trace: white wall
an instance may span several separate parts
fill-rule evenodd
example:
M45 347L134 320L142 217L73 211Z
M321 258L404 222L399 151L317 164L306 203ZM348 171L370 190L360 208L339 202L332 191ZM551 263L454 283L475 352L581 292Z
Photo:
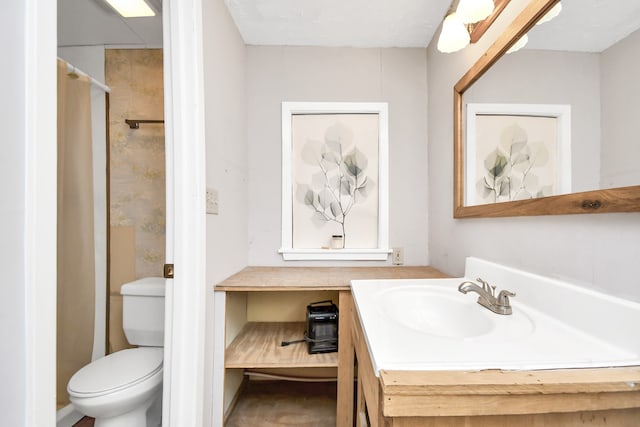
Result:
M248 249L247 216L248 205L247 182L248 175L246 133L247 123L246 100L246 48L225 5L223 0L203 2L203 20L205 96L206 186L219 192L219 215L207 215L206 258L207 310L206 327L208 339L205 358L204 425L222 425L222 401L223 361L218 353L214 359L214 343L224 346L222 321L218 312L214 315L213 286L246 266ZM212 408L214 418L211 424ZM224 349L216 348L219 353Z
M247 265L247 177L248 173L246 137L247 127L246 96L246 48L222 0L204 3L204 47L206 138L206 179L207 187L217 190L219 198L219 215L207 215L207 283L214 284Z
M330 101L389 102L389 180L390 184L389 241L391 247L404 247L405 265L422 265L428 263L427 242L427 141L426 53L424 49L375 49L249 46L248 51L248 106L249 192L249 265L300 265L298 261L285 263L277 252L281 245L281 101ZM390 260L378 264L390 264Z
M640 73L640 30L627 37L602 53L602 129L602 188L610 188L629 185L637 185L640 181L640 170L637 163L640 158L640 144L638 135L640 134L640 105L637 101L640 97L640 85L637 80Z
M3 95L0 99L0 120L3 125L2 152L0 159L0 181L2 185L4 202L0 204L0 230L2 237L0 241L0 257L3 266L2 297L0 301L0 358L2 362L0 373L3 384L0 390L0 412L4 425L23 426L26 407L26 364L25 331L26 327L25 300L25 186L26 182L25 149L25 74L22 66L25 62L25 52L24 19L20 19L25 13L26 6L23 2L5 4L0 33L3 40L12 40L7 44L4 54L4 63L17 65L2 67L0 74L3 85Z
M609 293L640 301L640 277L637 273L637 263L640 258L640 213L527 217L495 219L453 219L453 113L452 87L502 30L526 4L527 0L513 0L480 43L453 54L441 54L435 49L436 40L428 47L429 123L429 248L431 265L453 275L461 275L464 271L464 258L471 255L556 277L563 277L578 284L603 290Z

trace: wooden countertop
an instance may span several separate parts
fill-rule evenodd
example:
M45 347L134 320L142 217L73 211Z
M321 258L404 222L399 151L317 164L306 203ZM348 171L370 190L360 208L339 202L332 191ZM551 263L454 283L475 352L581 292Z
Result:
M390 266L388 267L248 267L233 275L215 286L215 291L246 291L311 290L315 289L332 290L350 290L350 280L397 279L436 278L450 277L430 266Z

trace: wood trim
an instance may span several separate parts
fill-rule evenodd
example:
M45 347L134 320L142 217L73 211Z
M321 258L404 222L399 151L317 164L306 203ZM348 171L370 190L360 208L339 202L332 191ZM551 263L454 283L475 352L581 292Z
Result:
M529 29L549 10L560 0L532 0L512 23L497 39L467 72L463 76L455 85L454 89L457 93L461 94L469 88L476 81L497 61L502 57L515 41L528 32Z
M519 201L473 206L464 206L464 108L463 93L489 69L508 49L513 43L523 35L550 9L556 4L558 0L533 0L487 51L454 86L454 218L494 217L605 213L620 212L640 212L640 185L602 190L598 190Z
M106 194L106 245L106 285L105 289L106 293L106 308L105 331L105 355L111 354L110 337L110 312L111 306L110 302L111 280L111 245L110 204L111 199L110 195L111 185L110 153L111 155L110 144L110 95L106 91L105 96L105 153Z
M562 215L569 214L590 214L624 212L640 212L640 185L602 190L598 190L526 200L485 205L469 206L462 206L463 200L455 207L454 217L459 218L520 216ZM458 194L463 194L465 190L458 190L455 198L458 202Z
M498 397L491 395L463 395L405 396L401 397L384 395L384 404L383 413L385 417L400 417L413 416L417 417L450 416L475 416L555 413L636 408L640 406L640 393L634 392L627 393L577 393L553 395L514 395Z
M353 342L351 332L352 326L353 298L350 291L339 291L339 324L338 369L337 400L337 420L336 424L339 426L351 427L353 423L354 368L355 359L353 348Z
M502 371L494 370L469 372L449 371L380 371L380 388L375 377L359 320L354 311L352 335L359 363L359 391L357 407L359 420L367 407L372 426L440 426L481 427L499 425L532 425L563 427L587 424L605 426L608 420L616 419L625 421L636 420L640 410L640 368L576 369L531 371Z
M454 121L454 126L453 131L454 135L454 163L453 167L454 173L454 205L453 210L454 214L454 218L458 218L459 210L464 207L465 190L464 189L465 176L464 133L463 121L464 107L462 92L454 88L454 99L453 103L454 107L453 115Z
M485 19L476 24L473 28L470 34L470 43L475 43L480 40L480 39L493 23L501 13L510 1L511 0L495 0L494 5L494 9L492 13Z
M398 371L381 371L380 378L384 398L384 415L389 417L406 416L467 416L589 411L640 407L640 372L640 366L619 368L543 370L537 371L505 371L493 370L469 372L453 371L416 372Z
M640 391L640 366L629 367L543 370L531 371L511 371L493 370L471 371L396 371L382 370L380 376L384 391L396 394L418 393L425 394L437 393L458 395L469 392L468 387L474 387L473 394L502 394L506 395L535 393L546 394L577 392L615 392Z
M565 413L557 413L522 415L505 415L470 417L409 417L395 418L387 425L394 427L508 427L581 427L635 426L640 418L640 409L633 409L610 411L600 411Z
M355 309L353 309L351 314L352 322L352 338L356 356L358 363L358 389L359 389L358 400L359 418L362 423L360 412L365 410L366 404L366 412L369 416L370 426L379 426L383 422L382 415L382 406L380 403L382 396L379 380L376 376L366 342L363 329ZM364 400L365 404L360 401Z

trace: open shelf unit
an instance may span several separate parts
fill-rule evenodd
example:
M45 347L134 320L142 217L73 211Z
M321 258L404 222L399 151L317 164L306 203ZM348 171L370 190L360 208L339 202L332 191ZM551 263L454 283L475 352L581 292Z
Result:
M348 351L351 347L350 320L347 312L339 311L339 347L336 353L308 354L306 342L282 347L280 342L302 339L307 323L301 320L306 304L328 298L315 299L320 295L330 295L339 308L350 299L350 281L358 279L406 279L444 277L442 273L429 267L248 267L215 286L215 290L225 301L224 319L226 337L230 340L224 351L225 381L240 386L236 370L279 370L278 375L300 378L299 371L311 370L316 373L325 369L337 371L337 384L308 385L307 390L313 390L317 387L319 392L326 393L326 389L335 390L337 397L332 400L336 406L336 420L339 427L351 426L353 417L354 372L353 357ZM236 393L227 414L227 421L246 414L234 414L233 407L245 412L250 394L240 392L241 388L226 389L225 393ZM285 400L295 401L299 398L295 383L282 381L282 387L276 400L281 404Z

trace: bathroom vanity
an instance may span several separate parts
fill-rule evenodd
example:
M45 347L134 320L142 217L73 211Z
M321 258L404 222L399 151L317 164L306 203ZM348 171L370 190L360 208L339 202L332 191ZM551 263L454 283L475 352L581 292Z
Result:
M601 294L565 283L475 259L468 259L465 278L428 280L368 281L352 281L352 293L342 303L342 314L350 317L352 344L358 369L356 425L389 426L545 426L604 425L633 426L640 424L640 347L634 327L640 320L640 304ZM515 292L512 317L495 314L475 302L475 295L464 295L456 290L459 283L479 276Z
M452 279L429 267L329 268L249 267L215 286L216 295L224 304L218 312L225 320L226 347L224 361L225 377L232 378L231 373L276 369L283 377L299 375L299 369L333 369L337 371L337 389L336 426L342 427L359 426L545 426L601 425L634 426L640 422L640 362L634 361L640 353L638 339L628 341L629 325L636 324L637 303L621 304L613 314L604 306L620 303L620 299L593 300L596 293L586 290L579 292L569 286L558 288L552 299L533 275L524 275L515 283L507 275L490 273L486 279L517 293L512 299L514 323L489 311L475 302L475 295L457 293L459 278ZM280 342L301 337L306 326L303 320L306 304L326 297L339 304L339 352L310 355L305 344L280 347ZM600 339L587 337L589 333L606 335L599 355L610 361L592 360L591 353L570 343L563 352L574 358L584 352L585 357L571 367L545 357L541 351L537 358L526 358L516 352L559 348L567 336L544 337L538 333L559 330L548 317L536 318L543 307L554 318L581 312L586 314L586 336L578 333L579 343L588 347ZM463 305L457 308L431 289L424 296L436 301L437 310L450 311L463 321L456 323L445 317L445 330L427 332L417 313L422 290L409 295L411 303L397 299L404 287L418 286L422 282L452 287ZM370 289L373 293L386 283L394 289L381 294L386 308L379 312L368 312L361 289ZM506 358L491 366L492 356L468 346L478 339L492 340ZM243 401L242 387L227 391L226 401ZM375 333L391 333L392 341L375 341ZM482 316L497 316L497 323L488 327ZM415 336L409 347L402 347L402 338ZM630 323L622 328L612 325L626 320ZM487 265L480 260L477 268L486 271ZM446 349L455 349L454 355L446 356ZM569 300L578 311L567 309ZM408 326L414 329L406 335L403 331ZM501 337L510 338L511 342L501 342ZM487 368L473 364L480 360ZM544 293L541 299L536 296L536 291ZM429 335L440 337L430 342Z

